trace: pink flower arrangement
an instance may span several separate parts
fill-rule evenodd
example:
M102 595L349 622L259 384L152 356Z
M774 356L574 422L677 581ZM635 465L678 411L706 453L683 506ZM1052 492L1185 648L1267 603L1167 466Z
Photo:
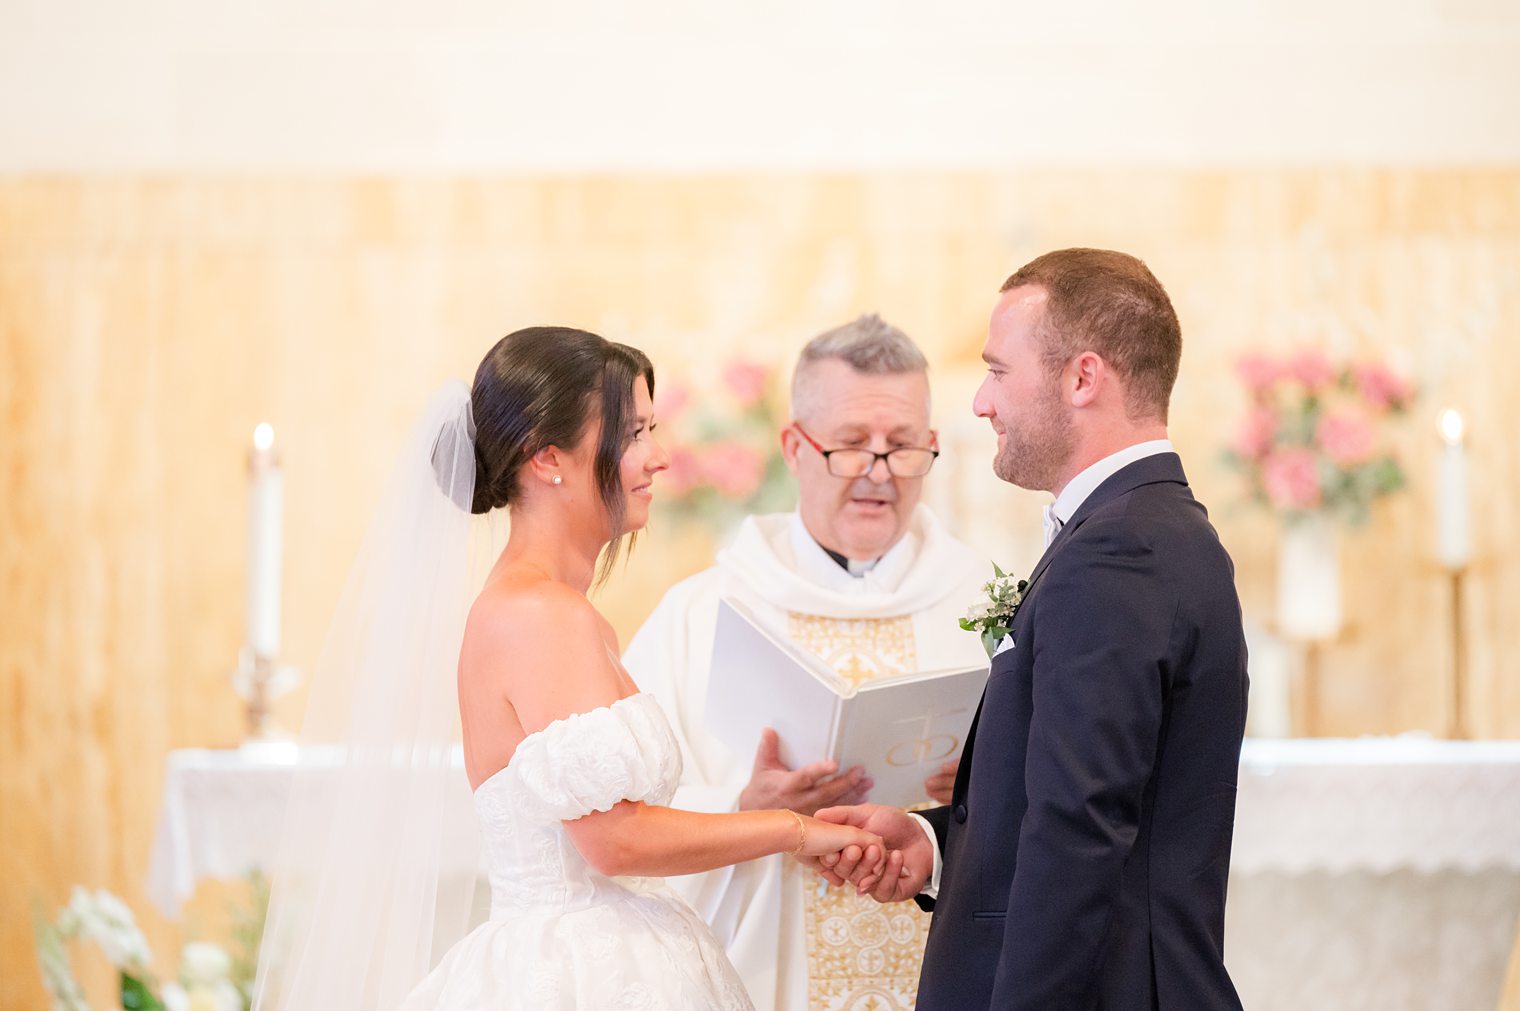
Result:
M1320 449L1338 465L1344 467L1355 466L1371 458L1376 450L1376 433L1370 421L1363 415L1355 411L1342 409L1328 411L1321 415L1316 427L1315 439Z
M1299 352L1287 363L1286 373L1299 383L1312 395L1320 394L1330 387L1337 379L1337 371L1325 354L1313 349Z
M1413 389L1407 381L1381 365L1369 364L1353 366L1351 370L1354 383L1364 399L1377 410L1384 411L1404 407L1413 397Z
M702 465L696 453L689 447L681 445L674 445L669 449L670 463L668 469L656 478L658 492L663 496L668 496L678 499L685 497L702 481Z
M1322 494L1317 457L1311 449L1289 447L1269 453L1262 462L1262 479L1268 499L1274 507L1284 510L1312 510L1321 504Z
M655 479L656 501L686 517L701 520L721 532L749 513L789 508L795 498L779 448L779 431L785 421L773 405L777 398L774 369L753 361L735 358L719 368L716 381L699 382L686 375L674 380L663 378L654 413L662 425L659 434L671 457L670 468Z
M681 383L662 383L655 396L653 408L656 421L667 424L672 424L683 414L689 405L691 397L689 388Z
M1248 354L1240 357L1237 362L1237 372L1244 383L1253 394L1270 388L1283 374L1282 365L1271 357L1261 354Z
M1367 519L1372 501L1403 486L1404 472L1382 438L1381 421L1403 412L1414 398L1413 386L1381 363L1337 364L1320 351L1309 349L1278 357L1259 353L1244 355L1235 366L1251 400L1226 452L1226 461L1244 474L1252 500L1293 517L1320 511L1335 512L1356 523Z
M732 361L722 369L722 380L724 385L735 398L741 408L750 408L762 399L770 382L771 374L769 369L757 363L741 359Z
M725 498L740 500L747 499L757 491L765 476L765 456L755 448L742 442L729 440L709 445L701 455L701 474Z
M1233 452L1242 458L1254 460L1261 460L1270 452L1274 443L1280 418L1275 410L1257 406L1251 410L1238 430L1234 441Z

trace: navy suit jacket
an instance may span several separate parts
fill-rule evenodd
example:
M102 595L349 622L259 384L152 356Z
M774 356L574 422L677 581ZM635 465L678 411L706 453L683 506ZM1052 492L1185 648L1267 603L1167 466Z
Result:
M969 1009L1221 1011L1241 1006L1223 963L1224 910L1247 689L1246 650L1231 561L1188 486L1178 456L1167 452L1131 463L1107 479L1083 503L1041 557L1011 628L1015 645L993 659L985 694L968 736L950 805L926 811L945 860L937 901L919 900L933 915L918 994L919 1011L965 1011Z

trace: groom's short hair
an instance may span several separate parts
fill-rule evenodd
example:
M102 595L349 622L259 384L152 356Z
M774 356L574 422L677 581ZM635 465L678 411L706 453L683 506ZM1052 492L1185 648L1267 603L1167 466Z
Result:
M1165 289L1140 259L1120 252L1088 248L1068 248L1044 254L1019 269L1004 282L1001 292L1028 285L1041 287L1048 295L1043 315L1036 331L1046 369L1054 375L1082 351L1094 351L1122 377L1126 393L1126 413L1135 420L1156 416L1166 421L1170 395L1179 371L1182 342L1178 318Z
M927 371L928 364L922 350L902 331L872 312L820 334L802 349L793 372L791 390L792 418L805 418L817 406L808 374L813 364L830 359L843 361L855 371L865 375L896 374Z

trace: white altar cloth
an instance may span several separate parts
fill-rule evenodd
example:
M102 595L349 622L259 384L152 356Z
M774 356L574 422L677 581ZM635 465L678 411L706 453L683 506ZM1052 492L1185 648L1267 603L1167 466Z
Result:
M1464 742L1405 738L1247 740L1243 746L1226 927L1226 961L1246 1008L1258 1011L1492 1011L1498 1003L1520 913L1520 741Z
M1490 868L1520 872L1520 741L1461 742L1412 737L1335 739L1247 739L1243 745L1231 873L1387 872L1405 869L1428 873L1449 869L1476 873Z
M161 809L150 858L147 895L164 914L176 919L182 902L192 896L201 880L238 878L255 869L267 870L279 846L285 801L298 763L308 768L334 764L338 757L335 749L317 748L300 749L292 742L258 743L235 749L179 749L168 754ZM459 865L445 868L446 873L476 874L477 849L466 845L457 853L449 854ZM465 777L462 751L455 749L453 768L442 775Z

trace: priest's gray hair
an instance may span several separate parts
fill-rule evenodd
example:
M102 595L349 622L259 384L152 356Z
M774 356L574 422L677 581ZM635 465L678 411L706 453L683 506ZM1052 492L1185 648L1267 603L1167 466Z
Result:
M809 380L815 364L825 360L841 360L863 375L876 375L927 372L928 362L920 349L903 331L881 319L879 315L870 313L818 335L803 348L794 369L791 387L792 418L807 418L818 408L816 384Z

